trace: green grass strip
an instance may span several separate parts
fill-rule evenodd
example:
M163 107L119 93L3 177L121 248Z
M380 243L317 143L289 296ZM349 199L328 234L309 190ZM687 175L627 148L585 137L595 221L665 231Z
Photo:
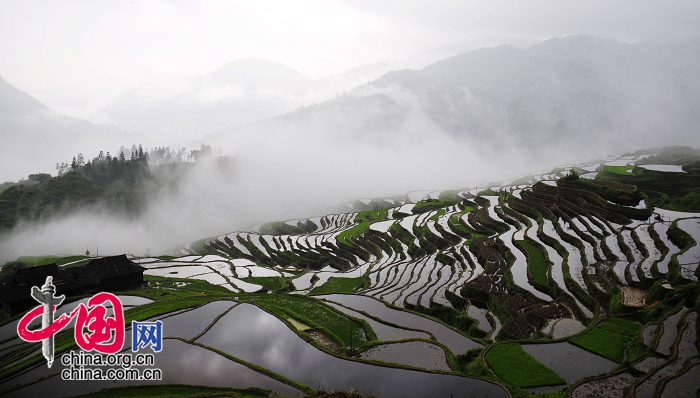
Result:
M490 349L486 356L486 362L502 380L515 386L524 388L542 386L565 384L566 382L553 371L533 358L532 356L525 352L519 344L516 343L498 344Z
M290 316L312 327L326 330L343 345L350 346L351 342L355 346L360 345L366 341L364 330L360 322L355 321L335 311L318 300L288 295L272 294L274 295L257 295L239 296L239 301L253 302L259 304L283 318Z
M286 287L286 284L283 278L279 277L247 277L241 279L250 283L257 284L262 286L266 289L274 291L282 289Z
M438 218L446 213L446 211L444 208L440 208L437 213L428 219L431 221L436 221Z
M366 279L365 277L349 278L331 277L326 283L321 286L315 288L309 293L312 295L319 294L342 293L351 293L362 287Z
M372 223L373 222L385 221L388 217L388 207L387 209L373 210L365 211L357 213L354 219L354 223L368 222Z
M371 224L368 222L364 222L357 225L339 234L337 238L338 241L349 245L353 245L352 240L364 234Z
M418 214L441 208L448 207L456 204L458 201L454 200L428 199L424 199L415 204L412 210L412 214Z
M626 346L639 331L642 327L638 323L620 318L612 318L600 323L590 331L583 335L573 338L569 341L574 344L618 363L622 363Z
M546 286L548 285L547 272L547 268L544 256L535 246L528 242L524 240L518 240L517 242L521 244L528 251L530 263L530 272L533 278L539 283Z
M633 174L629 171L632 170L634 166L605 166L605 171L616 174L627 175Z

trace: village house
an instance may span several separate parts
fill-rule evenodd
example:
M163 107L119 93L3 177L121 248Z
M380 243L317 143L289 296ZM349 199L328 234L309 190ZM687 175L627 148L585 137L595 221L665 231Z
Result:
M47 276L52 276L57 295L64 295L68 297L84 295L104 291L110 292L139 289L142 285L144 268L131 261L124 255L105 257L94 259L87 264L80 266L68 268L63 268L53 264L44 265L21 269L0 279L0 311L4 316L9 317L25 311L39 304L30 295L32 286L41 287L45 282Z

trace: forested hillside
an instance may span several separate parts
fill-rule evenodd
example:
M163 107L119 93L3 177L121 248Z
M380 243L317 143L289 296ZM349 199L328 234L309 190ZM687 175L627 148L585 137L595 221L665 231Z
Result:
M200 150L187 151L184 147L179 151L172 151L168 148L154 148L150 153L141 147L133 146L130 157L124 149L116 156L101 152L91 160L85 161L82 154L78 154L70 164L66 163L57 164L58 176L54 177L48 174L31 174L27 180L0 185L0 231L10 230L22 222L46 221L51 218L82 210L89 209L121 214L129 218L137 217L147 208L148 200L155 197L162 188L175 185L197 160L213 156L211 147L203 145ZM150 166L149 157L156 157L155 165Z

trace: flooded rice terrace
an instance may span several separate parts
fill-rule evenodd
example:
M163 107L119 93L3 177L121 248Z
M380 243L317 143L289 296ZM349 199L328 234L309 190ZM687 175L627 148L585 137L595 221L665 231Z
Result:
M162 379L148 384L187 384L237 388L257 387L282 396L304 396L320 390L352 390L384 397L508 397L516 394L558 392L572 396L622 396L627 392L640 397L696 395L699 387L698 372L696 290L700 245L679 243L678 235L685 233L700 243L700 214L653 209L644 201L621 204L574 187L557 185L570 170L559 168L477 190L415 191L401 197L354 201L352 212L265 224L251 231L229 233L186 245L167 258L137 258L151 284L144 297L120 295L127 311L140 321L163 321L163 350L155 354L155 366L162 370ZM0 326L0 375L0 393L4 396L67 396L144 383L137 381L63 381L60 366L49 369L40 359L42 345L26 343L16 337L17 320ZM511 345L521 349L524 358L550 372L550 378L530 383L529 369L517 370L517 363L487 362L487 353L510 349ZM575 165L589 175L608 166L630 167L639 157L629 155ZM60 307L58 313L70 311L85 299ZM130 352L131 334L128 324L124 352ZM140 317L138 308L157 308ZM661 170L681 175L674 167Z
M164 346L161 352L155 354L155 364L163 371L163 379L156 384L178 383L240 388L257 387L271 390L281 395L294 396L304 395L291 380L319 389L352 389L388 397L414 396L419 397L450 396L477 396L508 397L506 391L497 384L469 377L379 366L341 358L320 350L300 338L289 326L273 315L254 305L225 300L213 302L192 310L158 318L164 322ZM93 392L108 387L135 385L140 382L63 381L59 374L60 368L52 371L43 365L0 385L0 393L29 382L41 380L3 394L9 396L27 396L37 394L48 397L55 397ZM450 371L444 349L438 345L423 341L410 341L373 347L359 357L406 364L435 370ZM250 367L247 362L270 370L269 375ZM124 350L128 351L131 346L131 334L127 332ZM404 330L418 337L427 337L427 332ZM218 353L217 351L232 355L236 360ZM431 328L440 329L436 322ZM424 324L433 322L425 319Z

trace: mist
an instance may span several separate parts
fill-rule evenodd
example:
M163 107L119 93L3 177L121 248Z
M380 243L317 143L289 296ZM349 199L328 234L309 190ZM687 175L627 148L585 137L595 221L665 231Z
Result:
M257 224L350 211L347 205L359 198L393 197L417 190L443 190L480 187L578 161L641 149L669 145L700 146L697 128L700 123L700 69L697 42L627 44L585 35L552 40L524 49L502 46L465 53L433 64L423 69L396 71L323 102L299 108L292 112L239 127L227 127L191 143L190 149L203 143L221 148L228 161L202 160L179 176L158 175L158 166L152 165L155 176L171 183L150 196L144 210L136 217L127 217L108 208L94 207L40 224L21 224L0 240L0 262L14 260L17 256L91 252L99 246L100 254L134 253L138 255L168 253L188 243L208 237L251 228ZM119 144L128 147L141 142L125 141ZM82 143L73 139L72 148L78 148ZM85 149L86 158L95 156Z
M1 262L13 260L22 255L41 255L84 252L88 247L93 254L99 246L100 255L131 253L138 255L166 253L195 240L250 228L260 223L318 216L352 210L347 205L357 199L400 196L414 190L439 190L486 187L489 182L516 177L523 171L549 167L566 158L564 154L559 158L536 159L521 155L515 147L501 149L498 153L482 152L478 144L450 135L419 109L414 97L398 89L390 95L407 111L404 118L377 119L385 110L376 109L378 115L348 120L348 114L326 112L296 120L285 117L273 119L234 133L211 138L211 143L222 148L229 161L223 163L214 159L200 161L175 183L161 189L156 197L151 198L144 213L132 219L103 208L94 208L44 223L19 225L0 244ZM354 98L360 100L375 93L360 91Z

